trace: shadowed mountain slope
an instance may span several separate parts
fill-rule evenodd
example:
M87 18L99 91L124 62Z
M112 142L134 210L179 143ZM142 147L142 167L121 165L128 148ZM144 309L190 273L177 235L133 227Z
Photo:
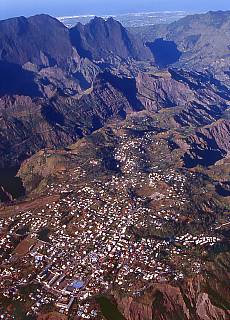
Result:
M124 59L132 58L137 60L141 60L152 59L151 51L136 37L131 34L118 22L111 18L106 21L104 19L96 17L87 24L86 25L78 24L70 30L70 34L72 43L74 45L81 56L89 58L89 59L107 61L112 57L117 56Z
M219 76L221 80L229 81L229 77L225 72L229 70L230 54L230 11L219 11L215 12L209 12L205 14L201 14L191 15L181 19L168 25L164 25L135 28L129 30L136 35L139 35L148 45L156 58L156 61L160 67L172 64L185 68L203 70L207 68L215 74ZM165 60L165 52L168 52L168 55Z
M61 23L57 20L47 15L39 15L28 18L22 17L9 19L4 21L0 21L0 56L1 60L22 65L29 62L39 66L52 66L56 64L63 67L67 67L67 61L72 55L72 47L70 42L68 29Z

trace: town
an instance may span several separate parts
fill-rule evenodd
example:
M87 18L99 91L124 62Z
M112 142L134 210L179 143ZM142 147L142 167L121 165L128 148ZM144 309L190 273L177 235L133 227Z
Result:
M142 137L131 138L127 135L123 135L114 153L118 171L89 181L86 168L77 167L67 172L62 172L56 181L47 185L46 191L48 196L59 195L58 200L50 201L40 208L18 213L0 220L0 243L2 255L1 264L0 288L5 298L12 298L17 301L23 300L20 288L35 286L36 290L28 294L29 304L28 314L37 314L44 305L51 304L62 314L69 314L74 304L77 304L76 319L99 319L100 310L95 303L94 297L105 295L114 289L125 292L132 296L140 295L154 282L171 282L181 281L188 273L199 273L205 264L201 256L192 252L211 247L222 240L211 227L207 232L189 226L192 218L198 226L202 219L195 212L188 213L190 202L190 196L187 191L191 182L197 178L195 173L183 170L168 168L163 170L151 161L149 147L160 145L163 140L156 143L154 133L147 133ZM99 171L100 159L90 160L88 165ZM215 220L213 227L219 224Z

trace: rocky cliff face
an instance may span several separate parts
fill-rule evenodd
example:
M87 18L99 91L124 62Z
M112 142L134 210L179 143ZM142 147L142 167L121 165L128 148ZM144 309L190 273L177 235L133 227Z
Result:
M210 284L206 283L205 279L200 276L198 276L192 279L189 279L179 287L165 284L157 284L150 288L147 293L140 298L123 298L119 295L115 295L119 308L124 315L126 320L138 320L143 319L147 320L151 319L162 320L174 320L178 319L189 320L203 320L207 319L218 320L220 319L227 320L229 316L228 306L226 304L226 309L221 306L217 301L224 295L224 291L220 292L217 287L212 291ZM216 300L212 295L216 294Z
M194 167L198 165L202 165L207 166L215 164L218 161L222 159L229 154L230 150L230 143L229 145L230 137L230 124L229 120L218 120L210 125L198 129L195 133L183 140L178 141L178 145L185 151L184 159L185 161L185 165L189 167Z
M132 58L138 60L152 60L153 58L149 49L136 37L131 34L118 22L111 18L106 21L104 19L96 17L87 24L85 25L80 24L80 23L70 30L70 35L72 43L82 57L86 57L90 59L107 62L111 61L113 57L117 56L123 59L128 59Z
M120 309L124 315L126 320L152 319L161 320L174 320L178 319L189 320L203 320L207 319L214 320L226 320L230 317L229 306L229 302L227 297L229 290L227 283L223 284L229 278L229 270L227 266L229 259L229 253L220 253L214 261L210 261L204 268L203 272L210 273L207 278L201 275L198 275L181 282L179 286L171 284L155 284L148 289L145 294L137 298L127 298L115 293L114 295ZM220 277L223 287L220 286Z
M227 90L217 84L213 85L206 81L206 77L197 84L196 80L202 78L201 74L184 73L172 71L164 73L141 74L135 79L119 77L107 72L101 73L95 80L92 88L88 90L81 96L73 97L57 94L50 99L25 97L21 96L5 97L0 100L1 124L0 132L2 137L1 146L1 158L0 162L2 167L16 165L40 149L66 146L104 126L108 120L119 118L125 120L127 113L144 110L153 113L165 108L179 109L175 113L174 118L178 125L184 126L194 124L208 124L221 117L227 106Z
M170 69L166 72L156 72L151 74L147 73L140 73L136 79L137 91L137 96L147 111L154 112L164 109L170 108L175 111L174 119L179 126L203 125L211 123L216 120L219 119L228 106L228 96L229 92L227 88L216 83L215 80L210 78L209 74L204 74L193 72L185 72L181 70L176 70Z
M14 18L0 22L0 71L1 75L0 80L0 96L18 94L33 97L44 96L49 98L60 92L70 95L74 95L90 87L94 77L99 73L99 68L93 62L86 59L82 59L72 45L70 39L69 31L64 25L54 18L47 15L39 15L28 18L22 17Z
M57 20L47 15L38 15L27 19L23 17L14 18L0 22L0 59L9 63L23 65L29 62L38 66L48 67L58 65L64 68L68 67L68 60L71 58L73 50L70 42L68 29L61 23Z
M42 148L49 148L66 146L102 127L109 119L124 118L127 112L134 111L137 107L130 96L133 93L129 91L122 93L116 85L119 79L110 74L105 75L101 74L94 83L94 88L80 98L76 97L56 96L49 100L43 99L32 99L28 97L21 96L7 97L2 98L0 104L1 115L0 119L1 125L1 158L0 162L2 167L17 165L23 160ZM132 80L127 80L128 85Z

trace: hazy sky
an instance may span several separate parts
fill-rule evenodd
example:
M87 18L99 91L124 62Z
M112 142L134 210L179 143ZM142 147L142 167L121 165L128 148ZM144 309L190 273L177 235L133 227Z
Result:
M47 13L56 16L92 14L110 14L146 11L179 10L197 11L220 10L230 10L230 0L0 0L0 19L23 15L27 16L39 13Z

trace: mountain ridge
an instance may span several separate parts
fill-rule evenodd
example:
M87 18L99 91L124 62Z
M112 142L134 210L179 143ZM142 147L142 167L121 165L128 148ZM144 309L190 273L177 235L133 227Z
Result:
M122 58L133 58L139 60L152 59L151 54L147 47L146 49L143 44L128 33L124 27L118 22L111 18L107 20L97 17L96 17L87 24L83 25L79 23L74 27L70 29L70 34L72 41L75 46L77 50L90 59L99 60L103 59L106 60L108 55L113 54L117 55ZM80 47L75 38L81 42Z
M174 51L170 52L171 49L169 45L171 41L180 55L176 61L170 62L171 66L185 68L191 70L199 70L201 71L207 69L229 85L229 79L226 75L229 63L229 35L230 11L213 11L203 14L190 15L177 21L167 25L157 25L150 27L128 29L137 35L139 35L150 47L155 44L154 48L156 51L161 49L157 42L161 39L160 43L165 50L168 50L170 56Z

